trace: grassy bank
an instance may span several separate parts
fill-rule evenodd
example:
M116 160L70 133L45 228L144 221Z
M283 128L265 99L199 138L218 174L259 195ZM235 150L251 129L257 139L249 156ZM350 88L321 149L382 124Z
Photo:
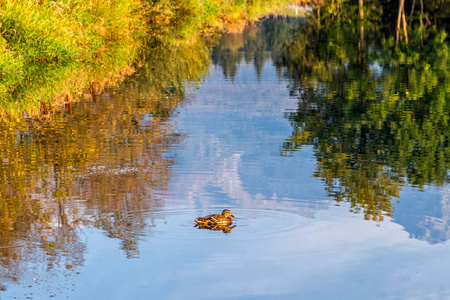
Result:
M185 0L181 1L159 0L5 0L0 2L0 116L12 115L48 113L48 107L58 106L73 98L78 98L88 91L92 94L100 90L104 85L133 72L132 65L138 55L142 38L146 37L161 40L189 39L199 34L206 34L227 28L232 31L240 30L245 23L267 13L271 9L280 6L290 1L284 0L232 0Z
M78 93L93 81L103 83L129 66L133 60L138 46L138 39L145 25L140 15L136 13L141 3L136 0L127 0L117 1L111 0L93 1L89 0L65 1L32 1L4 0L0 5L0 105L4 113L13 114L27 111L32 113L41 107L41 103L52 105L64 94Z

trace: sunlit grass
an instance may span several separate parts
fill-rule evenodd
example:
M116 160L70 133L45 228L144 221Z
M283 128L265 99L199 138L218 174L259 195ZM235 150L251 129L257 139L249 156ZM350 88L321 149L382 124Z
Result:
M42 107L59 106L69 99L75 99L86 92L87 88L93 85L99 90L107 82L111 83L116 78L133 72L132 64L138 56L141 41L144 36L167 41L177 44L181 39L195 43L196 36L208 34L222 30L241 31L247 22L251 22L264 15L270 10L287 4L289 0L185 0L181 1L165 0L2 0L0 4L0 117L11 116L19 117L24 114L35 115L42 113Z
M31 114L38 112L42 102L47 102L57 105L54 100L64 94L78 94L92 82L104 82L130 66L136 56L137 42L136 36L142 35L144 23L139 12L140 2L136 0L110 0L94 1L90 0L28 1L7 0L0 2L0 103L2 116L27 112Z

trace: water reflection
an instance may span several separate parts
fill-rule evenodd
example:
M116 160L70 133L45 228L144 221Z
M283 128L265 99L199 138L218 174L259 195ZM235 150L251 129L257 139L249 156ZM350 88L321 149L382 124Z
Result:
M226 34L213 50L213 64L209 67L208 48L203 41L168 46L159 44L144 54L143 69L118 88L108 89L97 101L80 103L48 120L27 120L19 124L6 124L2 127L0 203L4 209L0 211L2 268L10 279L22 279L29 264L44 264L46 272L53 269L82 270L77 283L79 288L66 294L74 299L90 297L114 299L134 298L181 299L187 294L199 298L214 297L227 286L227 297L268 299L331 298L341 294L357 300L363 293L370 299L428 297L450 294L445 284L448 272L449 207L447 137L447 92L436 84L425 85L426 77L439 81L442 73L427 70L388 66L380 56L373 61L348 54L348 60L338 61L309 52L303 61L291 56L300 40L291 39L287 52L282 51L283 39L275 33L285 32L289 41L289 27L299 21L266 19L261 28L250 27L241 34ZM229 207L238 218L237 226L193 228L193 218ZM376 292L366 291L379 278L385 278ZM185 86L184 78L197 84L197 89ZM427 285L420 292L410 288L421 284ZM8 288L23 294L22 290L9 284ZM36 295L48 298L46 290ZM349 215L348 210L362 213Z
M447 224L444 211L436 220L436 209L431 209L431 199L425 202L416 196L417 205L399 198L408 184L423 191L430 185L443 186L449 182L448 128L446 113L449 108L447 85L438 83L448 77L448 63L445 59L447 46L443 39L437 38L428 42L434 44L430 49L442 49L436 52L422 53L428 51L410 47L408 54L399 55L399 49L392 49L387 39L382 45L372 40L368 33L364 43L358 45L359 36L350 28L342 28L330 22L319 28L314 19L293 33L286 28L298 21L266 19L259 28L248 28L241 34L226 34L221 37L221 42L213 51L213 61L236 86L245 82L245 88L249 89L246 73L240 63L253 64L258 81L265 85L271 80L261 78L263 66L272 62L276 67L279 78L287 78L289 94L298 99L296 109L285 111L285 117L290 121L293 131L282 145L281 154L286 157L297 156L300 150L307 153L313 148L316 161L314 176L325 182L325 191L337 202L350 202L350 211L363 213L366 219L381 221L387 216L405 216L409 224L418 216L414 226L406 226L413 237L433 242L447 240L431 236L447 236L447 226L437 226L437 222ZM289 185L289 176L283 177L282 162L271 163L273 159L246 148L245 154L237 152L218 163L210 164L210 156L224 156L219 152L196 158L222 175L224 184L219 187L230 199L240 199L239 205L245 205L248 198L248 207L259 207L256 195L261 199L284 198L286 203L296 202L296 187L302 189L304 184ZM270 123L272 118L265 114L265 124L246 129L231 120L232 133L223 129L215 128L221 137L228 136L228 140L220 137L221 149L234 143L232 136L251 134L271 140L271 133L280 123ZM251 99L261 115L266 113L265 103L257 102L265 96L263 91ZM277 174L282 180L275 185L268 181L261 187L261 178L271 178L268 172ZM246 110L229 103L222 113L238 114ZM208 98L208 86L203 86L202 106L214 105ZM410 208L423 205L429 213L419 215ZM215 87L225 89L227 96L240 97L217 81ZM405 61L404 55L422 57L421 61ZM216 179L196 179L199 186ZM314 201L315 209L319 209L322 201ZM264 161L264 170L255 170L262 167L256 161ZM245 113L256 121L249 108ZM285 32L274 39L273 32ZM440 196L438 203L445 203L445 196ZM235 182L232 188L227 188L227 182ZM287 41L291 41L286 48L280 46ZM246 90L246 95L257 92L254 90ZM314 210L309 214L303 210L302 214L312 216ZM263 147L274 149L266 142ZM197 143L208 143L200 138ZM246 102L238 101L244 108ZM246 143L245 138L238 143Z
M183 98L182 92L174 89L169 92L161 92L160 86L154 85L152 89L141 90L139 81L147 78L141 74L140 78L132 77L125 83L126 89L111 88L104 91L95 102L86 101L72 105L70 111L54 114L51 119L31 119L13 123L3 123L0 128L0 155L3 159L0 163L0 249L2 253L0 261L3 275L10 278L20 278L27 263L33 261L46 264L48 270L55 267L71 269L83 264L86 246L81 230L86 227L95 227L104 231L108 237L120 239L127 258L139 256L138 244L150 217L149 212L161 205L155 191L164 190L171 175L170 168L175 162L169 151L184 138L169 119L173 109Z
M272 61L277 64L281 59L284 45L294 37L293 29L299 24L305 22L305 18L293 18L289 17L285 18L277 18L270 16L260 23L252 26L247 26L242 33L233 33L223 34L220 39L220 43L212 50L212 59L213 63L221 68L226 79L227 78L234 79L241 63L243 62L248 65L252 64L255 69L258 81L261 81L262 69L265 63ZM279 76L281 71L278 67Z
M97 228L110 238L120 240L120 247L128 258L136 258L140 256L139 244L144 236L148 235L147 229L154 227L154 218L164 218L155 214L155 210L162 206L160 192L166 190L171 173L170 169L176 162L172 151L184 138L171 119L175 107L185 99L185 90L189 83L197 83L208 70L209 53L204 41L198 39L184 44L163 44L151 40L147 41L147 49L141 53L142 60L137 62L135 67L140 70L119 85L106 89L90 101L92 94L90 90L79 103L68 103L67 109L44 117L4 121L0 126L0 250L0 281L17 281L33 273L26 266L39 270L40 266L48 272L54 270L70 272L85 264L85 256L87 249L86 228Z
M446 52L421 53L423 60L413 64L405 62L397 49L391 51L388 40L382 47L374 42L366 42L366 49L361 52L353 41L358 38L354 33L351 39L351 30L339 27L333 27L332 22L320 28L312 20L307 26L300 28L298 37L287 49L284 60L289 72L289 87L291 95L298 98L298 110L285 115L291 122L294 132L283 144L283 155L291 155L306 145L314 145L317 164L315 175L325 182L327 192L337 201L350 201L353 211L363 211L367 219L382 220L384 216L393 216L392 198L397 198L406 183L419 188L429 184L439 186L449 183L449 140L447 111L450 107L450 96L446 82L449 67L442 64ZM443 40L438 39L428 42L438 49L447 47Z
M431 244L444 243L450 239L450 219L449 221L450 210L449 206L450 200L450 191L447 185L445 188L428 188L424 197L423 193L419 194L411 193L407 199L398 201L395 206L396 210L394 216L395 222L403 226L412 238L426 241Z
M219 225L201 224L196 224L195 227L201 229L205 229L213 231L221 231L226 234L232 232L230 231L238 225L229 226L231 225Z

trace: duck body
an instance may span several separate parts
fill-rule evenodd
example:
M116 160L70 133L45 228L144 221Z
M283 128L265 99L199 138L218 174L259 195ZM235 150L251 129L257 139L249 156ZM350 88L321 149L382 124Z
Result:
M211 214L207 216L203 217L200 217L194 220L199 226L213 226L224 225L228 226L232 224L233 220L231 219L236 217L227 209L224 209L221 214Z

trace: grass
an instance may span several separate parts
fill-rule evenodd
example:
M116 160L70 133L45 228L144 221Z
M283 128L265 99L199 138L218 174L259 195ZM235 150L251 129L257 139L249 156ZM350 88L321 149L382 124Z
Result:
M39 114L42 106L57 106L63 103L60 99L77 98L93 83L99 90L104 85L133 72L132 62L137 58L143 37L177 41L181 38L187 40L192 39L199 34L209 34L226 28L230 31L241 31L245 23L265 14L275 7L280 7L289 0L102 0L2 0L0 4L0 116L19 116L24 113L34 115Z
M54 102L61 94L68 93L74 94L79 93L93 81L105 82L122 69L129 68L136 55L138 37L143 35L144 22L141 15L137 14L140 4L138 0L105 0L99 1L79 0L75 1L67 0L51 1L47 0L35 1L5 0L0 3L0 104L4 112L11 114L27 111L31 113L38 111L42 102Z

